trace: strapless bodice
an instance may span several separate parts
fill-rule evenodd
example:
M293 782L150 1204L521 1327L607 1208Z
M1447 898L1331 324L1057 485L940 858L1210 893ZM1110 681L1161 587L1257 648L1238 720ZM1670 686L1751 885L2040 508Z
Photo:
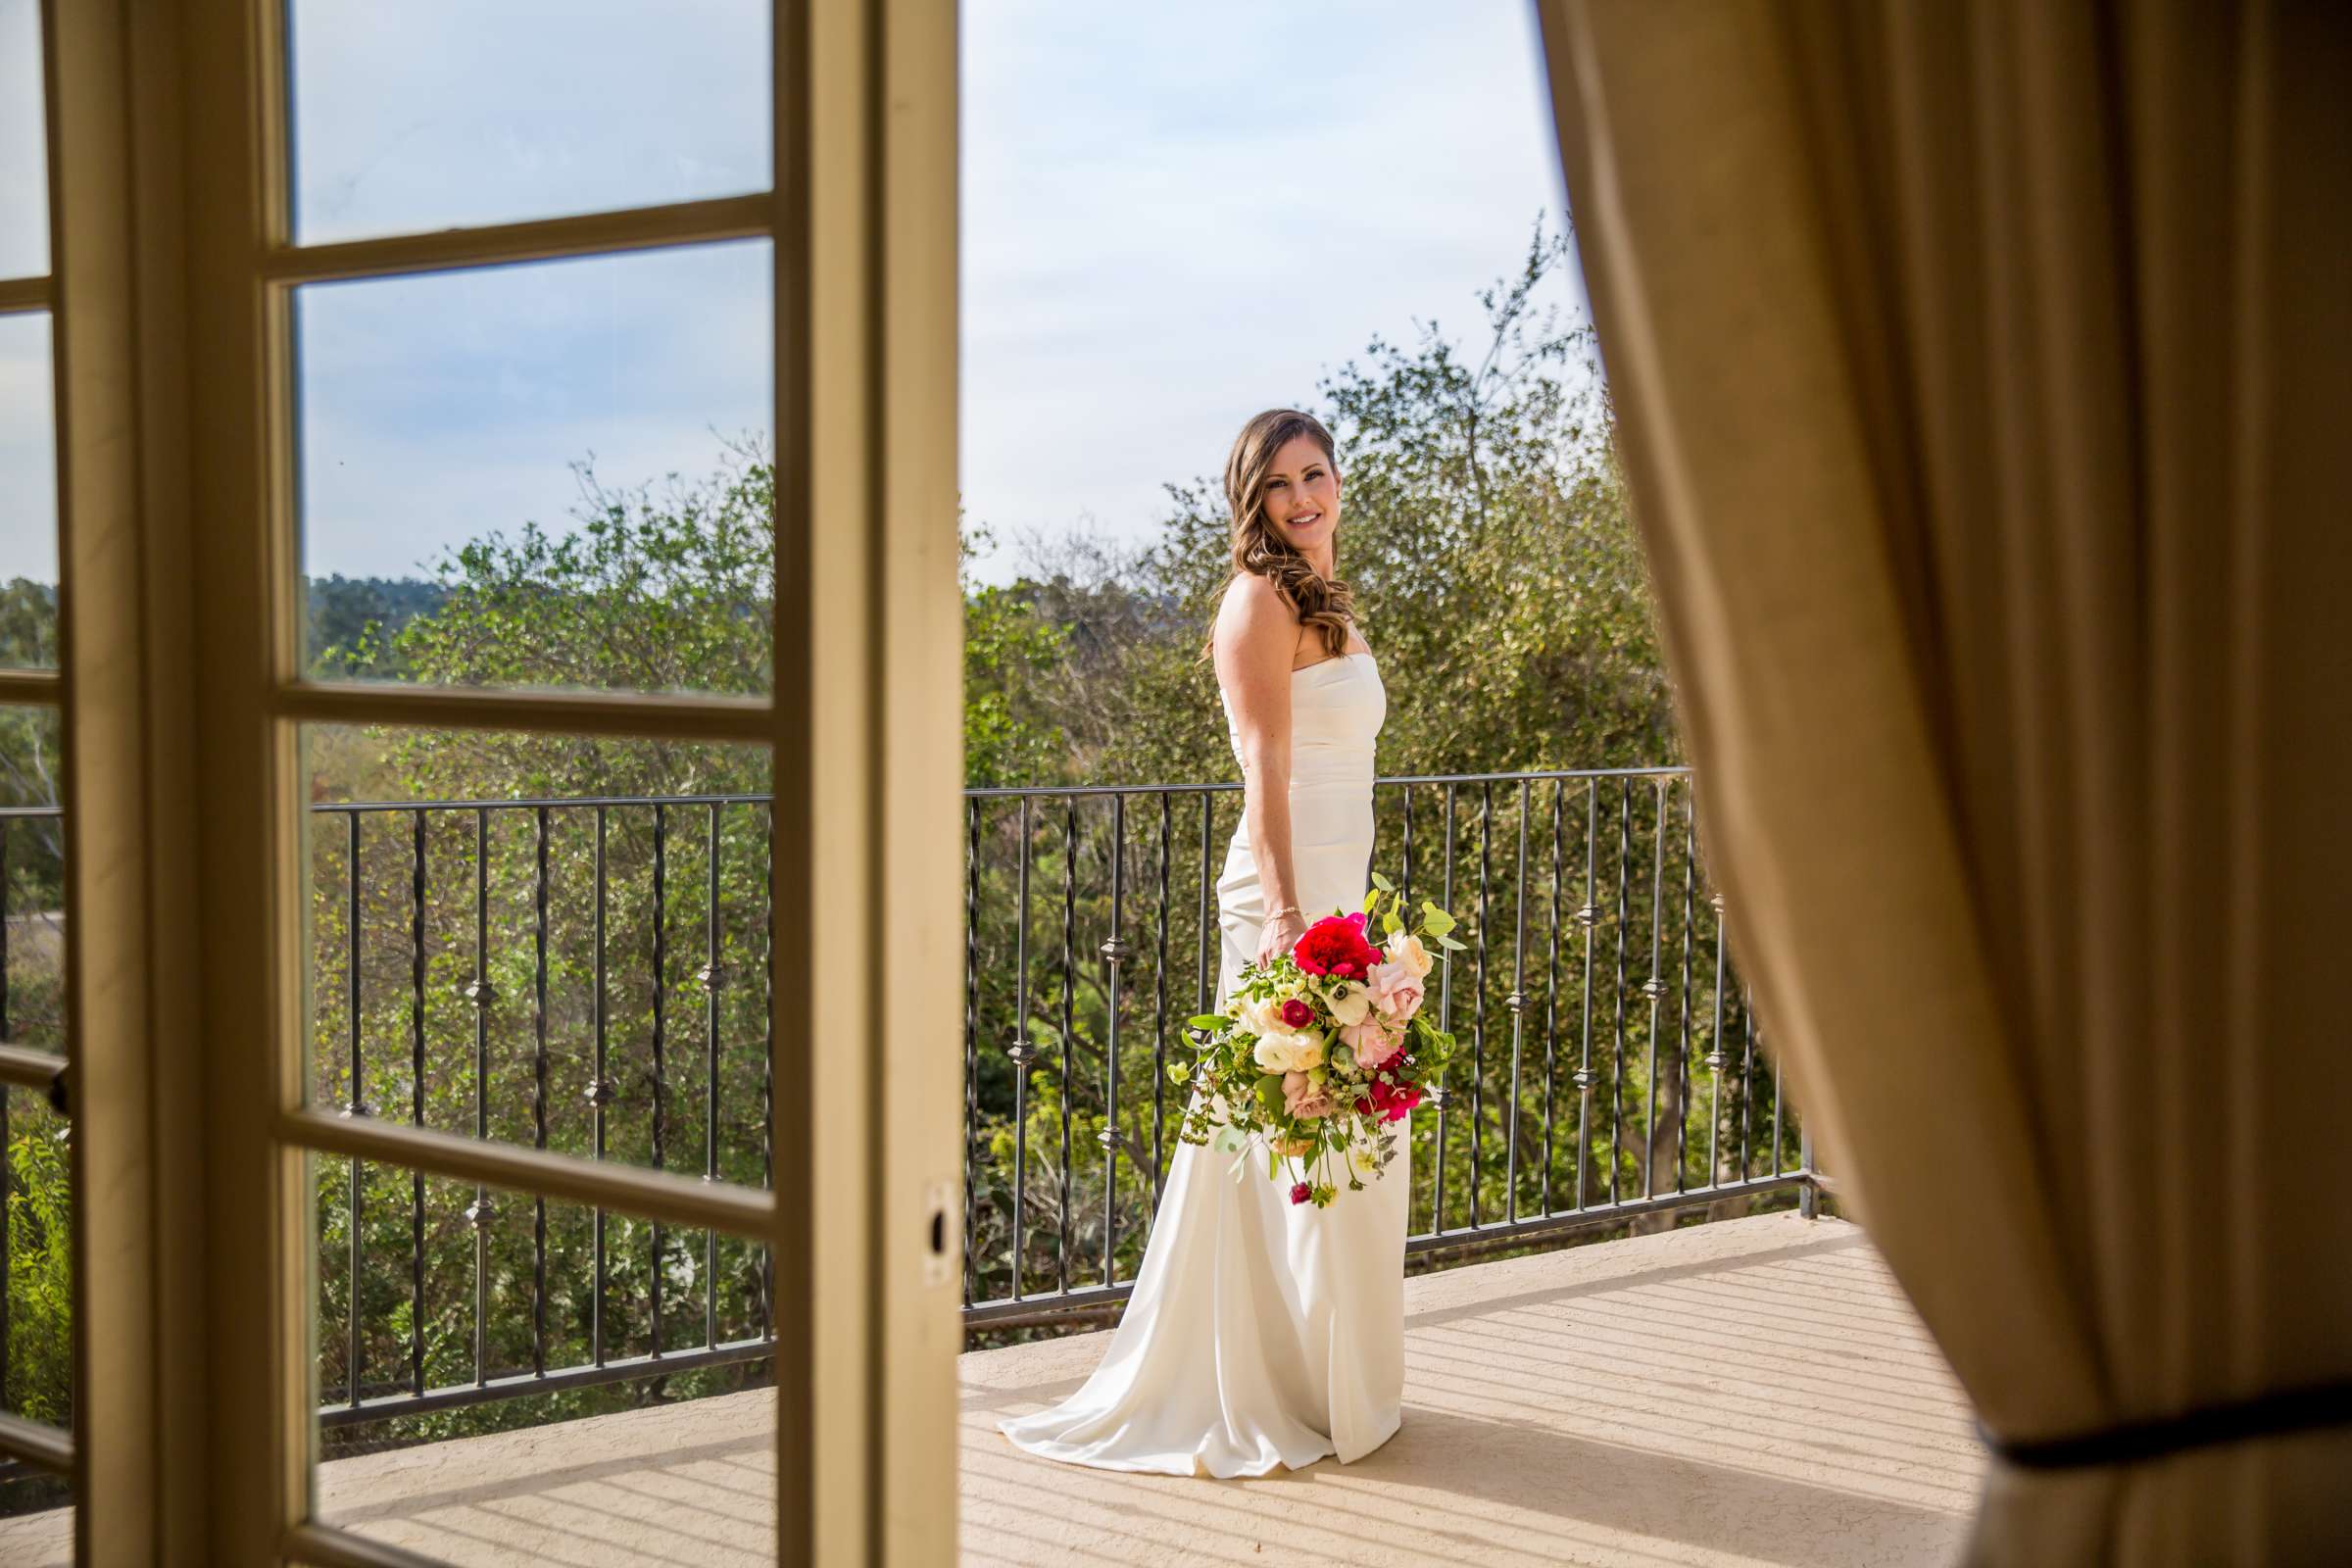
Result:
M1387 713L1385 689L1373 654L1360 650L1294 669L1291 673L1292 741L1291 746L1291 791L1341 786L1369 790L1375 776L1375 743ZM1219 695L1227 715L1229 739L1237 763L1241 761L1241 736L1229 702Z

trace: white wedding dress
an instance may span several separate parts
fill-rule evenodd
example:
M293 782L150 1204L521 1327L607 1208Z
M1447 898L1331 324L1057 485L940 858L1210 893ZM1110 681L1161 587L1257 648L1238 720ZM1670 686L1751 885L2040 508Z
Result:
M1342 1186L1330 1207L1290 1203L1287 1183L1269 1181L1262 1147L1232 1154L1178 1142L1131 1299L1090 1380L1057 1406L999 1422L1015 1446L1045 1457L1107 1469L1231 1478L1302 1467L1330 1454L1349 1462L1380 1446L1399 1428L1402 1380L1402 1267L1410 1184L1410 1138L1399 1138L1389 1167L1356 1192ZM1371 654L1357 651L1293 670L1290 808L1297 901L1308 919L1362 906L1373 841L1374 741L1385 718L1386 693ZM1223 942L1217 1006L1256 954L1265 903L1245 823L1236 829L1217 887ZM1239 760L1239 734L1226 710Z

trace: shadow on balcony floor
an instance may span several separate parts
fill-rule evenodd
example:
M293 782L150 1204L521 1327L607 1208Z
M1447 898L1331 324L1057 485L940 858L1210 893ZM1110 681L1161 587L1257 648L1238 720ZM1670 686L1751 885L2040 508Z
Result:
M1877 1254L1852 1225L1774 1215L1418 1277L1408 1282L1405 1425L1387 1446L1358 1462L1238 1482L1114 1474L1054 1464L1016 1451L993 1429L996 1415L1036 1408L1079 1386L1106 1344L1101 1334L964 1356L962 1543L965 1563L1334 1564L1445 1563L1903 1564L1947 1561L1963 1539L1983 1461L1964 1399Z
M1404 1429L1365 1460L1244 1482L1118 1475L1053 1464L1016 1451L993 1428L997 1414L1033 1408L1076 1388L1105 1347L1101 1333L974 1353L960 1359L962 1560L975 1565L1092 1564L1905 1564L1945 1561L1963 1537L1982 1463L1963 1399L1875 1251L1851 1225L1775 1215L1417 1277L1407 1282L1408 1376ZM324 1518L456 1564L747 1568L771 1560L773 1396L760 1392L337 1461L318 1476ZM68 1563L70 1512L0 1521L0 1563Z

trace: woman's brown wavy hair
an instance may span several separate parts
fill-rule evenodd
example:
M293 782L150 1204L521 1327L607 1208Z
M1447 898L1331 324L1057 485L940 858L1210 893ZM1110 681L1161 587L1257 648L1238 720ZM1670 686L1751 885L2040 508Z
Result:
M1339 473L1335 443L1327 428L1310 414L1289 409L1260 412L1244 425L1230 452L1223 480L1231 517L1231 571L1213 599L1217 604L1239 576L1250 572L1269 578L1303 626L1313 628L1323 641L1328 658L1346 654L1354 603L1350 586L1336 576L1323 578L1266 516L1263 501L1266 478L1273 460L1285 445L1302 435L1311 437L1323 451L1336 478ZM1204 662L1213 659L1213 616L1211 630L1200 656ZM1336 535L1333 565L1338 566Z

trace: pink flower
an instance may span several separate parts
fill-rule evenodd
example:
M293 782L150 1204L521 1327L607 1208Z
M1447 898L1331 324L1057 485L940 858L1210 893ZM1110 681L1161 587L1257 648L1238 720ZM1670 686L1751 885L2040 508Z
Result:
M1424 982L1408 962L1399 960L1375 964L1365 982L1375 1004L1383 1013L1400 1021L1409 1019L1418 1011L1424 998Z
M1290 1201L1295 1205L1308 1202L1311 1193L1309 1185L1303 1181L1294 1185L1290 1193Z
M1287 1114L1298 1119L1311 1119L1330 1115L1336 1106L1327 1090L1315 1084L1306 1071L1290 1071L1283 1076L1283 1088Z
M1283 1002L1281 1012L1282 1020L1293 1030L1302 1029L1313 1021L1313 1010L1303 1000L1293 998Z
M1359 1066L1367 1071L1377 1070L1396 1057L1406 1035L1401 1020L1384 1017L1376 1012L1367 1015L1360 1023L1343 1027L1340 1031L1341 1038L1351 1050Z

